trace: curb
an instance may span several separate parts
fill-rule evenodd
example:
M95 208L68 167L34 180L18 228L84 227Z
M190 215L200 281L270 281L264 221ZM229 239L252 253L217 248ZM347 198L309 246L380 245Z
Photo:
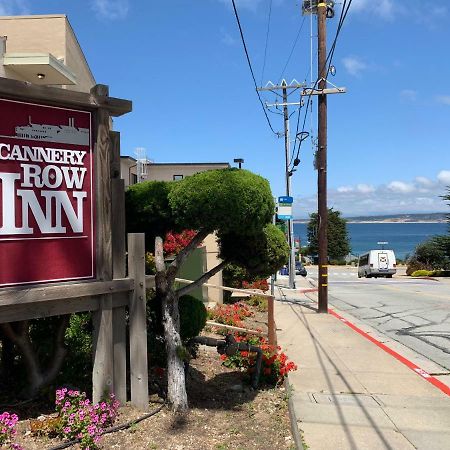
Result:
M295 446L297 450L306 450L304 443L304 441L301 436L298 426L298 421L295 413L292 395L291 393L294 391L294 386L290 383L289 378L289 374L286 375L284 382L284 386L286 390L288 397L288 407L290 423L291 431Z

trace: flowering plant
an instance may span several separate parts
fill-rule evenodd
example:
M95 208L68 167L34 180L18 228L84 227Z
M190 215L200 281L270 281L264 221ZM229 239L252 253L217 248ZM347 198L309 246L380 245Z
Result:
M4 444L8 445L10 449L15 450L22 450L22 447L19 445L11 442L17 433L15 427L18 421L18 416L15 414L11 414L8 412L3 412L0 416L0 445L2 449Z
M99 448L98 443L102 434L107 427L113 424L117 416L117 411L120 403L115 399L114 394L111 394L108 399L94 405L86 397L86 393L75 390L70 390L63 388L56 391L56 410L59 414L60 421L58 427L58 434L62 437L69 439L69 440L80 439L81 449L86 450L95 450Z
M166 254L176 255L188 245L196 234L197 234L195 230L185 230L180 233L168 232L165 237L163 245L163 249Z
M277 346L269 345L267 341L264 337L244 335L235 335L236 342L245 342L251 345L259 346L263 351L262 365L260 377L260 382L267 385L274 386L281 384L288 372L297 370L297 366L292 361L288 361L286 354L281 351L281 347ZM221 359L226 367L240 368L242 370L246 370L250 375L256 370L256 352L241 351L236 354L231 356L221 355Z
M251 317L253 313L248 307L248 306L241 302L230 305L220 305L222 304L217 305L212 309L208 310L208 317L214 320L219 323L233 326L242 327L243 325L242 321L247 317Z
M260 279L252 282L244 281L242 283L242 287L245 289L255 289L260 290L264 292L266 292L269 290L269 286L267 280L265 279Z

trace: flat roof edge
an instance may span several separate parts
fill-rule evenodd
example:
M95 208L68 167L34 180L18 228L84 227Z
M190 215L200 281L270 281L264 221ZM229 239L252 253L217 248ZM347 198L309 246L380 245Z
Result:
M0 16L0 20L6 20L29 19L33 19L54 18L67 18L67 14L49 14L47 15L20 15L4 16Z

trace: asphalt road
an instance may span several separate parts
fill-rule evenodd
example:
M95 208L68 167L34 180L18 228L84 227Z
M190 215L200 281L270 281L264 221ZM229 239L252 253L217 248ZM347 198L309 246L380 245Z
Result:
M450 279L443 282L422 279L413 279L398 274L391 279L378 278L366 279L357 277L357 269L348 267L331 267L329 271L328 283L329 287L329 305L347 313L366 323L381 333L401 343L439 365L446 371L450 372ZM317 282L317 267L308 267L308 276Z

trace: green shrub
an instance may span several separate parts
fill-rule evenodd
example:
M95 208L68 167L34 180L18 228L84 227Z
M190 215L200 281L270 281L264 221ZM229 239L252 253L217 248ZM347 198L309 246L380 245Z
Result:
M147 291L147 334L148 350L150 357L151 364L160 367L165 367L166 363L166 357L164 331L162 320L162 313L161 302L156 295L154 289ZM207 314L206 309L202 302L196 298L189 295L179 298L180 326L180 334L184 345L193 337L197 336L205 326Z
M180 323L180 329L181 337L184 342L198 335L206 325L207 312L203 302L194 297L189 295L186 295L181 297L179 301Z
M268 309L268 301L267 297L265 297L258 295L253 295L244 301L251 306L255 306L258 311L262 312L266 312Z
M414 271L411 275L413 277L426 277L434 275L435 272L433 271L425 270L421 269L423 270L418 270Z

